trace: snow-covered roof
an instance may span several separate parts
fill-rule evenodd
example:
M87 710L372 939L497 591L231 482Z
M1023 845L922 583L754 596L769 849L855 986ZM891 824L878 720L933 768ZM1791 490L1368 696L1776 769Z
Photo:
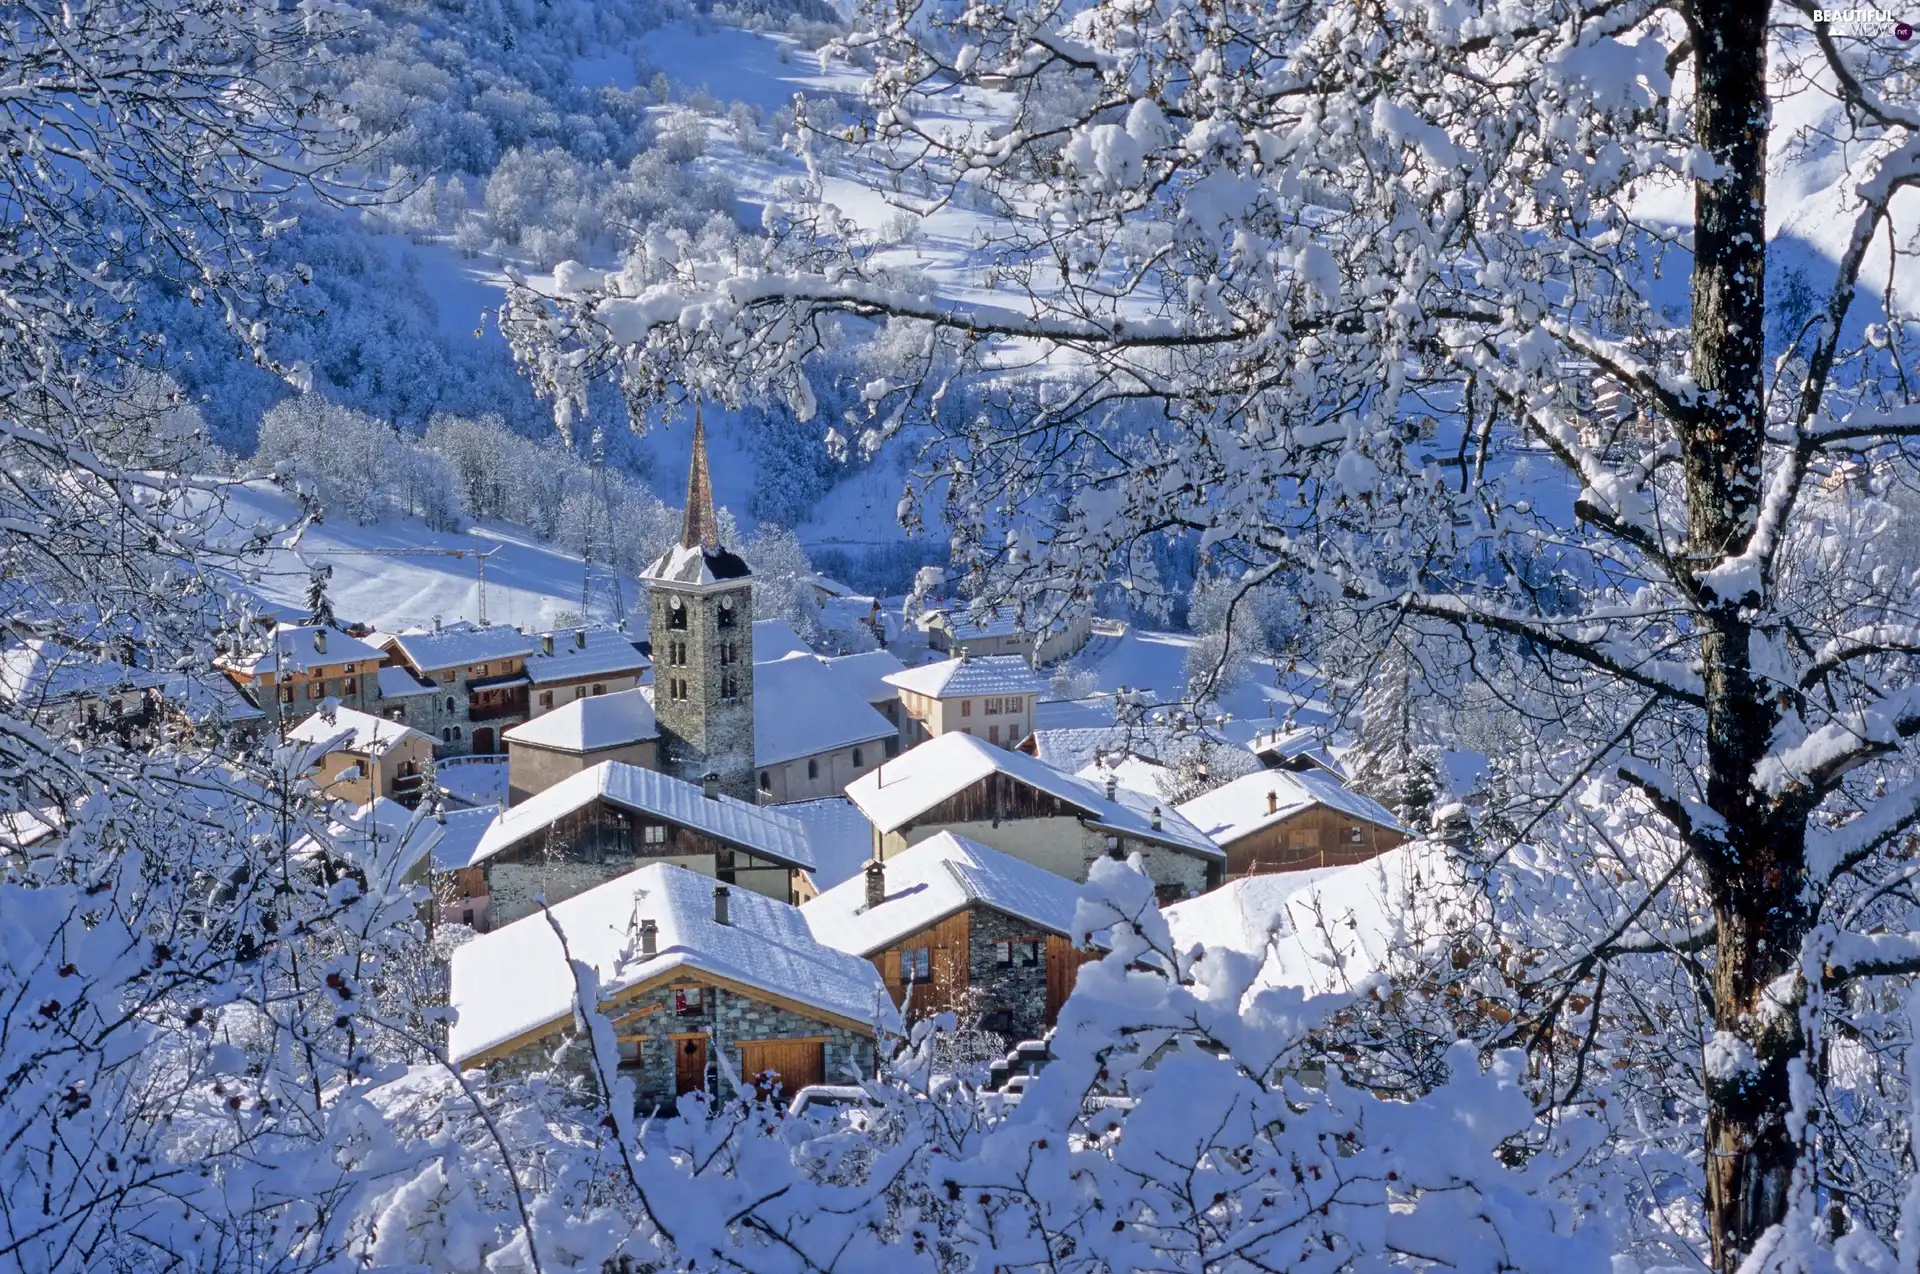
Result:
M885 897L878 907L867 907L864 870L803 905L801 911L816 937L823 943L855 955L868 956L963 909L980 904L1029 923L1045 933L1070 934L1080 886L1066 877L945 831L884 860Z
M883 648L870 651L828 658L824 661L836 680L844 687L868 703L878 703L897 699L895 688L886 680L890 675L903 671L906 666L893 654Z
M1110 776L1120 787L1155 797L1162 791L1161 781L1172 768L1158 761L1131 754L1109 755L1105 761L1089 764L1075 773L1077 777L1102 787Z
M287 738L293 742L315 744L332 741L333 750L373 756L381 755L410 736L424 740L426 736L402 723L377 717L362 711L344 706L337 706L329 713L323 712L310 716L287 732Z
M256 721L264 719L265 713L234 684L225 677L203 671L199 673L176 673L167 677L162 691L167 703L196 725L205 723Z
M756 664L781 660L798 653L812 654L811 649L786 620L777 618L756 620L752 626L752 644L753 660Z
M805 830L815 863L809 874L816 888L824 891L857 874L873 852L873 827L857 807L843 795L805 801L784 803L778 807L781 813L797 820Z
M641 573L641 579L672 584L700 586L729 582L750 577L751 571L746 562L736 554L723 548L707 549L676 544Z
M1348 869L1342 866L1248 876L1231 881L1219 888L1163 908L1176 945L1183 948L1196 944L1225 947L1257 956L1271 940L1292 932L1286 905L1287 898Z
M440 687L419 679L406 667L399 665L389 665L379 668L377 675L377 685L381 698L402 698L435 693Z
M491 806L470 809L448 810L426 821L436 830L431 844L432 870L445 872L471 866L484 836L499 811Z
M65 822L65 818L56 807L46 807L32 810L23 809L0 811L0 851L11 851L26 848L54 834Z
M269 635L269 649L264 653L232 656L222 661L220 665L244 676L297 672L324 665L367 662L378 663L385 657L380 649L341 630L323 625L281 623L274 626Z
M458 1013L447 1040L451 1060L464 1065L508 1045L538 1038L571 1020L577 986L553 925L565 934L567 953L596 970L603 1002L677 975L705 974L802 1005L856 1029L895 1028L898 1018L879 974L871 962L821 944L797 908L738 888L730 890L727 925L714 920L713 880L673 863L647 866L461 945L451 956L449 1005ZM657 955L640 955L639 922L647 918L657 925Z
M531 681L535 685L600 676L627 674L636 676L650 666L648 659L640 653L626 634L611 628L566 629L540 635L533 654L526 659L525 667ZM546 653L545 640L552 637L552 654Z
M1248 744L1249 750L1259 756L1273 758L1269 763L1285 764L1292 769L1300 761L1309 761L1343 778L1346 772L1340 761L1327 746L1322 730L1302 727L1284 731L1276 729L1256 733Z
M333 803L322 835L302 835L289 846L293 855L304 858L323 854L352 863L363 871L384 877L386 884L396 884L431 851L442 830L427 814L419 815L387 797L378 797L374 801L359 805L343 800Z
M925 664L886 676L886 682L898 689L934 698L951 698L980 695L1044 693L1049 687L1049 680L1035 673L1020 656L973 657L969 656Z
M1111 801L1097 785L1059 771L1023 753L1000 748L963 733L948 733L929 740L850 783L845 793L880 831L892 832L994 772L1051 795L1082 811L1082 817L1090 826L1216 858L1223 853L1215 843L1164 802L1146 794L1119 787ZM1155 809L1160 811L1160 828L1152 826Z
M505 731L502 737L508 743L576 753L585 753L624 746L659 737L651 698L639 688L572 700L546 713Z
M0 696L21 705L36 706L76 696L102 695L118 691L155 688L165 684L164 676L152 670L130 667L125 663L35 637L0 651Z
M477 864L597 800L705 832L731 844L783 864L808 869L815 865L803 826L771 808L750 805L720 793L709 798L700 786L619 761L607 761L574 775L498 815L472 857Z
M978 620L970 617L968 608L962 607L932 609L923 614L922 625L926 627L945 626L955 641L1007 638L1016 636L1019 631L1014 609L1006 604L993 608Z
M458 667L529 655L535 648L534 640L512 626L448 625L440 630L401 634L390 638L394 648L414 667L427 671Z
M1182 804L1179 812L1223 846L1319 804L1357 819L1410 835L1383 805L1342 785L1332 775L1319 771L1294 772L1275 770L1249 774Z
M853 591L850 586L824 574L816 572L813 576L813 583L816 589L829 596L838 598L851 595Z
M1141 723L1107 723L1102 725L1036 728L1022 747L1052 766L1067 772L1081 772L1103 757L1129 757L1163 763L1179 755L1185 745L1211 737L1190 731L1177 731L1170 726Z
M811 654L797 654L769 663L757 663L753 669L755 764L771 765L896 736L898 728L835 677L822 660Z

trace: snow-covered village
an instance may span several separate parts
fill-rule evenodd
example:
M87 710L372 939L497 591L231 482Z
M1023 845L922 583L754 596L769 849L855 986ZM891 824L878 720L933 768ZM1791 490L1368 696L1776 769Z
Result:
M0 1272L170 1274L1920 1274L1920 38L1920 11L1717 0L0 0Z

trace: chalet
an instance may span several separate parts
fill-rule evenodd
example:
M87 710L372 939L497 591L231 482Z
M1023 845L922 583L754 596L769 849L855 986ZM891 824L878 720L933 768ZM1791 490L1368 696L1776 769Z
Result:
M809 652L754 664L754 756L759 800L766 805L831 796L898 753L898 726L874 709L822 660Z
M419 801L425 781L425 771L433 752L432 741L416 729L348 707L312 715L286 733L290 742L327 747L312 776L326 796L359 805L385 798L409 807Z
M159 722L165 676L153 670L135 667L95 653L35 637L0 650L0 699L12 713L49 734L122 732L152 727Z
M499 813L472 858L483 870L494 925L508 924L535 910L534 898L543 895L549 903L571 897L652 861L671 861L745 890L790 903L813 860L804 827L774 810L755 806L701 786L622 762L607 760Z
M491 909L483 869L475 865L475 856L497 812L490 807L459 810L435 809L431 821L429 847L430 882L433 895L433 918L439 924L459 924L483 933L491 929Z
M1411 834L1378 802L1348 789L1327 773L1311 769L1298 772L1278 770L1247 775L1179 806L1182 816L1214 840L1226 854L1228 878L1356 864L1410 840Z
M931 608L915 621L926 632L929 645L938 652L957 655L963 648L979 656L1016 656L1037 667L1057 662L1083 649L1092 634L1093 618L1090 611L1082 610L1070 617L1055 619L1040 630L1019 622L1012 606L1002 605L977 618L964 606Z
M972 735L997 746L1016 747L1032 732L1038 699L1048 689L1049 681L1035 673L1021 657L1010 655L979 656L968 652L953 658L889 674L883 680L896 690L908 721L906 727L909 746L952 732Z
M538 634L536 650L524 661L529 687L529 713L533 719L587 697L631 690L643 683L651 662L623 632L608 628L579 628Z
M915 1020L946 1011L977 1016L981 1028L1015 1039L1033 1038L1053 1025L1086 955L1070 941L1079 886L1066 878L980 844L944 832L884 860L870 860L863 872L804 904L801 909L818 941L872 961L902 1012Z
M292 726L316 712L328 698L363 712L378 712L380 696L378 673L386 657L379 648L340 629L325 625L281 623L269 630L265 652L221 657L215 665L282 729Z
M440 755L495 754L501 729L527 719L531 713L526 662L536 649L535 640L508 626L483 627L465 624L442 627L437 620L432 631L386 637L383 649L394 665L405 668L416 682L435 686L439 693L409 702L408 722L415 727L436 737Z
M507 750L509 770L509 804L518 804L566 779L606 761L618 761L648 769L657 769L658 726L654 714L651 687L635 687L576 699L504 732L502 737Z
M897 1015L875 968L868 961L819 943L797 907L726 885L676 864L655 862L461 945L451 957L449 1003L458 1012L447 1045L456 1065L508 1072L546 1066L557 1045L575 1034L577 983L567 957L596 969L600 1010L611 1023L622 1074L632 1081L639 1110L668 1110L689 1094L733 1095L722 1073L730 1071L768 1097L831 1080L844 1082L876 1073L876 1033L896 1027ZM578 1041L562 1055L584 1074L592 1074L588 1049Z
M1199 893L1218 885L1226 862L1224 852L1192 824L1152 796L1108 784L1104 788L1056 770L1025 754L994 746L966 733L952 733L933 738L849 785L846 794L873 825L875 857L886 859L943 831L951 831L1078 882L1086 878L1088 865L1099 857L1138 854L1165 902Z

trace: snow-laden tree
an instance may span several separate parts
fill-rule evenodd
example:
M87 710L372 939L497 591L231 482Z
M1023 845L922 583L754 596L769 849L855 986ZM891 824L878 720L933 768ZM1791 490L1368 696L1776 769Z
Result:
M1285 575L1314 609L1343 608L1380 638L1406 621L1459 642L1457 693L1488 686L1512 712L1515 767L1570 845L1633 831L1596 814L1609 806L1655 824L1678 850L1658 871L1609 879L1603 932L1565 935L1555 976L1591 980L1623 946L1702 947L1705 1226L1714 1269L1818 1259L1831 1014L1879 977L1920 967L1905 856L1920 809L1917 587L1889 493L1914 480L1910 248L1920 129L1907 51L1882 28L1816 23L1802 6L1753 0L1315 3L1020 0L990 7L870 0L849 43L872 61L867 118L814 148L819 169L841 145L901 176L900 189L985 213L974 275L951 283L902 273L818 199L780 208L767 235L699 255L646 251L610 275L564 272L561 296L517 292L508 319L522 357L564 407L593 373L612 372L642 402L691 386L705 393L776 392L804 407L808 360L877 322L918 335L914 354L868 388L874 438L927 419L952 389L1044 366L1020 412L976 414L931 456L964 568L1061 607L1164 534L1185 534L1250 587ZM1600 805L1569 813L1565 798L1597 783ZM1802 279L1769 310L1769 278ZM1693 912L1671 932L1652 917Z
M761 619L784 619L805 642L819 649L826 640L815 574L804 547L791 529L764 522L740 549L755 574L755 615Z

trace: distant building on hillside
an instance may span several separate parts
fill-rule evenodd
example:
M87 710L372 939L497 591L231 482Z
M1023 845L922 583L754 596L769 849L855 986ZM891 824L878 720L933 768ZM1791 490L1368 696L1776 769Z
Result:
M1393 815L1376 801L1350 790L1325 771L1310 769L1298 772L1277 770L1247 775L1179 806L1182 815L1217 843L1226 854L1228 878L1362 863L1411 839L1412 833L1398 824Z
M888 674L883 680L897 690L907 722L905 730L909 747L950 732L969 734L992 744L1009 748L1018 746L1033 730L1038 699L1049 688L1049 681L1032 670L1023 657L1012 655L976 655L968 651L957 657Z
M0 703L5 703L13 715L56 737L78 734L127 733L159 725L167 677L153 670L135 667L104 655L34 637L0 650Z
M928 609L917 620L933 650L956 656L963 648L978 656L1018 656L1034 667L1046 666L1081 651L1092 634L1093 618L1090 610L1081 609L1072 616L1054 620L1041 629L1019 623L1011 606L1001 605L976 620L963 605Z

